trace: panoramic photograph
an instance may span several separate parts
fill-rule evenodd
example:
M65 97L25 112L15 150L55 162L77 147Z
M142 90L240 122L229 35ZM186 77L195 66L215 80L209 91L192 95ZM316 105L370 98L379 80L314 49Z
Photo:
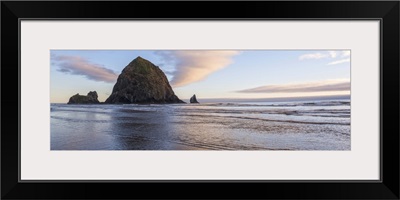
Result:
M350 97L351 83L350 77L351 55L350 50L330 50L325 50L50 50L50 150L222 150L235 151L252 150L291 151L351 151Z

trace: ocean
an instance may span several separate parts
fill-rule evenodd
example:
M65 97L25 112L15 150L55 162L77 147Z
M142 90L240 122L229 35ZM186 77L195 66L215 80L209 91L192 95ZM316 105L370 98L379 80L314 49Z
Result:
M106 104L86 105L51 104L50 120L51 150L290 150L351 150L350 99L288 101L274 102L253 101L231 102L213 102L197 104L185 104L139 105L135 104L113 105Z

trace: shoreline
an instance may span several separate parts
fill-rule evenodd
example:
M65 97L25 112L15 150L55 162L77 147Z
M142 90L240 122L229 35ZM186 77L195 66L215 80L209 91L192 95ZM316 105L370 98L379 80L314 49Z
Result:
M246 99L242 98L204 98L200 99L200 104L205 103L233 103L254 102L267 102L265 103L274 102L290 102L313 101L326 101L330 100L334 101L335 100L351 100L351 96L349 95L336 95L332 96L321 96L299 97L291 97L257 98L250 98ZM186 103L134 103L132 104L143 105L148 105L152 104L156 105L171 104L190 104L188 99L181 99ZM78 105L125 105L123 104L111 104L103 102L99 102L101 103L93 104L75 104ZM50 104L66 104L68 103L60 102L56 102L54 103L50 102ZM71 105L75 105L73 104L68 104Z

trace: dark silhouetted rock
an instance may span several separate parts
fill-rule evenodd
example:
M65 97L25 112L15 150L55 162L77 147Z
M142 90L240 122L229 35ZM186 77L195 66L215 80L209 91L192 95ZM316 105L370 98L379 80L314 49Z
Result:
M196 97L195 93L190 99L190 103L199 103L196 98Z
M98 96L96 91L90 91L87 95L87 96L77 94L71 97L70 98L68 104L96 104L101 103L98 100Z
M124 68L122 72L119 76L116 83L113 88L112 94L108 97L105 103L115 104L144 103L153 103L157 104L168 103L185 103L177 97L171 87L169 83L167 78L160 68L149 61L144 59L140 57L137 57Z

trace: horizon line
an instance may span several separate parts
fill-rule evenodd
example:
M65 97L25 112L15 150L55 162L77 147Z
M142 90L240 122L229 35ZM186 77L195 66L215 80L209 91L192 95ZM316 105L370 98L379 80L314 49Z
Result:
M276 97L256 98L212 98L198 98L199 101L204 100L232 100L236 101L255 100L260 100L258 101L267 100L289 100L293 99L298 100L317 99L317 100L330 99L350 99L352 95L348 94L344 94L346 95L330 95L310 96L306 96L286 97ZM52 103L65 103L63 102L49 102ZM190 98L186 99L180 99L183 100L189 100ZM103 103L105 102L100 102Z

